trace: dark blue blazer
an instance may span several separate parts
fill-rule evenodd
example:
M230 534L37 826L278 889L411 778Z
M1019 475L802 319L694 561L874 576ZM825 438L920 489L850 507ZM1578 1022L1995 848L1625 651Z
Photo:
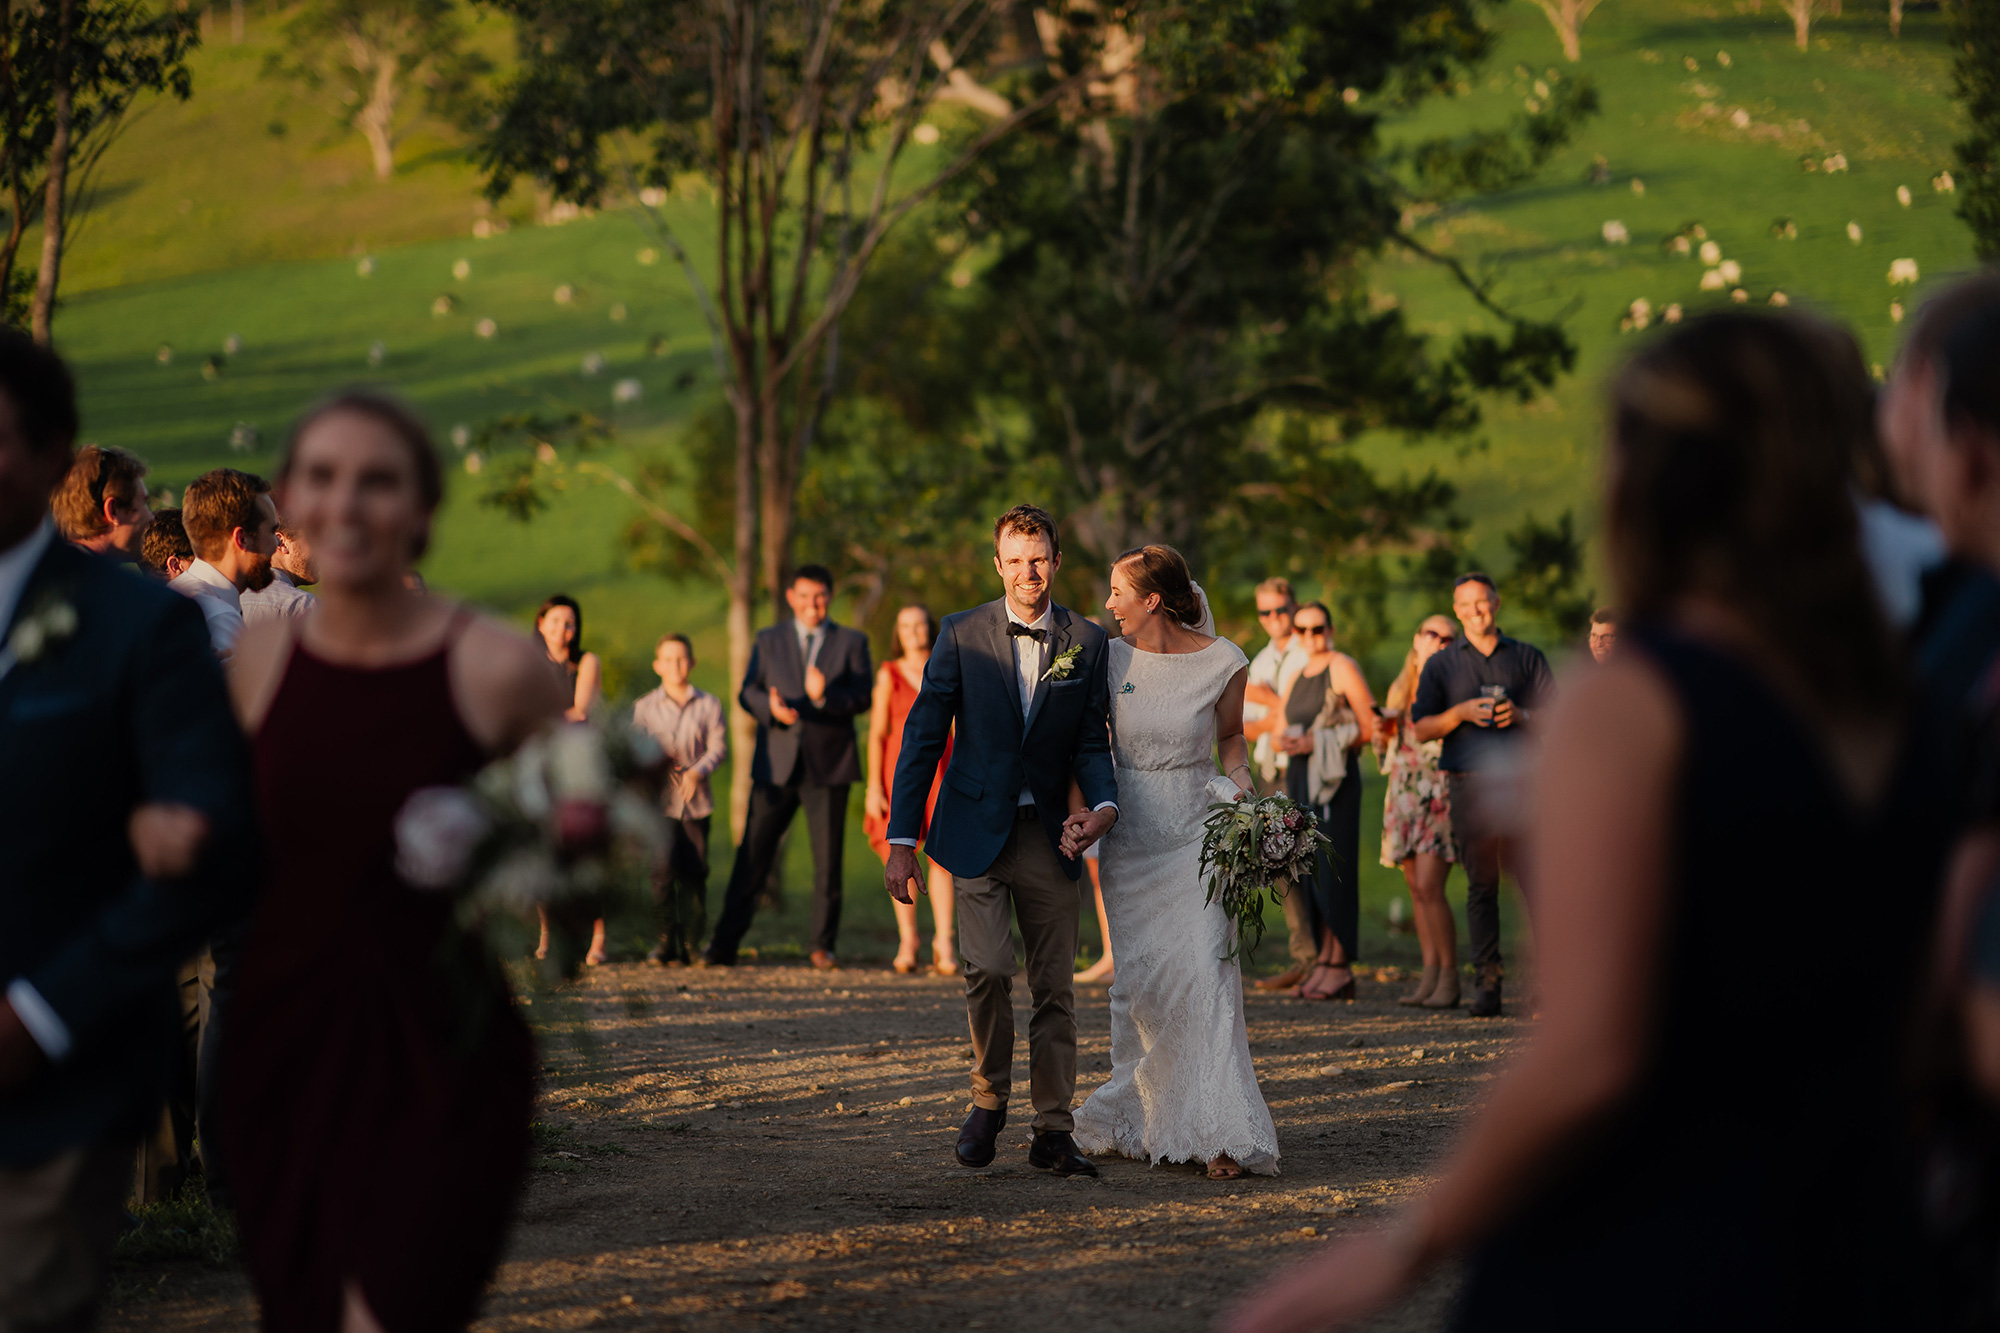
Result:
M854 717L870 709L874 677L866 635L828 620L822 623L823 638L815 662L827 681L823 701L815 705L804 692L804 664L794 624L789 620L759 631L738 697L740 705L758 721L752 776L759 782L783 785L796 780L818 785L850 784L861 780ZM787 727L772 717L769 694L772 688L801 715L798 723Z
M64 1058L0 1100L0 1165L24 1166L116 1134L136 1135L157 1116L179 1023L174 974L225 918L247 909L256 864L249 760L199 608L163 585L57 540L52 543L25 586L14 622L59 599L77 612L76 633L0 678L0 987L25 977L67 1027L72 1044ZM151 801L177 801L205 811L213 827L208 849L193 876L174 882L156 882L137 873L126 828L134 806Z
M1055 605L1047 661L1075 645L1083 650L1067 679L1040 681L1025 717L1004 599L944 619L922 685L905 723L891 800L890 838L916 838L946 739L952 737L952 757L933 812L925 850L956 877L983 876L1003 850L1016 822L1019 793L1025 784L1033 793L1041 825L1057 852L1072 777L1090 807L1117 800L1108 734L1107 636L1098 624ZM1064 858L1064 869L1073 880L1080 874L1080 862Z

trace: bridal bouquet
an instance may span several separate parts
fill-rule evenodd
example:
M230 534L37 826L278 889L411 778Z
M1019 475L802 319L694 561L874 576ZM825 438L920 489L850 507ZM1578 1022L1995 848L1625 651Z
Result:
M1206 878L1206 904L1219 904L1235 925L1238 942L1227 958L1235 960L1254 950L1264 932L1265 894L1274 902L1284 893L1287 882L1303 882L1312 876L1317 848L1329 843L1310 812L1281 794L1259 799L1230 799L1211 803L1206 821L1199 867Z
M589 922L616 891L641 887L667 846L658 795L665 762L656 741L627 724L558 723L531 738L510 755L488 765L467 786L423 788L409 797L394 820L398 874L415 888L456 893L462 922L473 928L496 912L523 915L542 908L555 923ZM574 972L571 947L552 947L552 971L563 977ZM551 928L551 945L566 932Z

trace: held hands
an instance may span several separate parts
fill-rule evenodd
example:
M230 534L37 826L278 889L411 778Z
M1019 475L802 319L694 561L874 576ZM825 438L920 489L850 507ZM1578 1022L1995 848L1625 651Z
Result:
M1492 725L1496 728L1508 728L1515 724L1518 719L1514 703L1509 699L1500 699L1491 711Z
M885 886L890 896L899 903L912 904L916 892L927 892L927 887L919 877L917 856L913 848L899 844L890 846L884 872Z
M1061 851L1066 858L1075 859L1104 836L1116 822L1118 814L1115 806L1098 811L1079 811L1069 816L1062 826Z
M782 725L789 726L796 725L800 719L800 713L788 705L776 689L771 687L768 692L771 713L774 721Z
M1483 727L1495 726L1496 707L1494 699L1481 697L1464 701L1452 710L1461 722Z
M682 772L676 778L680 796L684 805L694 800L700 789L701 776L690 769Z
M183 804L167 802L153 802L135 807L128 824L128 835L139 870L149 878L163 880L178 879L192 872L209 835L209 821L199 810Z
M804 685L807 696L816 705L823 704L827 688L826 676L817 666L808 666L804 674Z

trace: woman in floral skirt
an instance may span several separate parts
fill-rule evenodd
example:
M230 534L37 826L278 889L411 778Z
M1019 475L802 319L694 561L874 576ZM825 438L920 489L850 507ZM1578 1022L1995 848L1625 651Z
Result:
M1400 725L1427 659L1456 636L1457 626L1446 616L1431 615L1419 627L1402 668L1387 692L1386 711L1376 742L1378 762L1388 779L1379 859L1384 866L1401 869L1410 891L1423 961L1422 977L1415 989L1398 999L1399 1004L1441 1009L1455 1008L1460 1000L1454 920L1444 890L1455 855L1447 781L1438 766L1443 740L1415 743Z

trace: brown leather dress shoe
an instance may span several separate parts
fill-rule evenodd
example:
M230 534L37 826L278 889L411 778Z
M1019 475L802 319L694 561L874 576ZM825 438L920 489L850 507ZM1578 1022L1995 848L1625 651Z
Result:
M822 970L831 970L837 967L835 956L825 950L814 950L810 955L810 962L813 967Z
M1275 976L1261 979L1253 983L1257 989L1271 991L1281 991L1288 990L1300 984L1306 977L1308 970L1304 965L1296 965Z

